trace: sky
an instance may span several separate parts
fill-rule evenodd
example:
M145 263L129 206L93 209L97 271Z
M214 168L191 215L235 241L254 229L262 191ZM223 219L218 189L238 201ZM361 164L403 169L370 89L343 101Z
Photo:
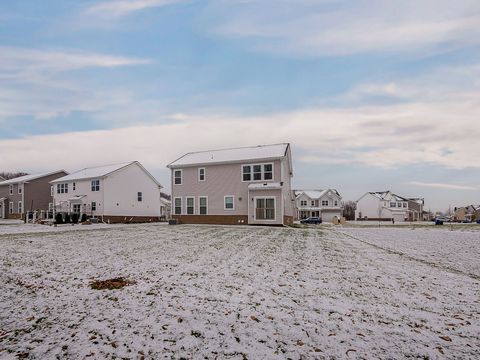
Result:
M284 142L292 143L295 189L337 188L345 200L357 200L364 192L390 190L402 196L425 198L427 208L438 210L480 202L480 4L478 0L151 0L56 0L1 0L0 5L0 171L23 171L31 173L59 169L73 171L83 167L138 160L170 191L166 165L186 152Z

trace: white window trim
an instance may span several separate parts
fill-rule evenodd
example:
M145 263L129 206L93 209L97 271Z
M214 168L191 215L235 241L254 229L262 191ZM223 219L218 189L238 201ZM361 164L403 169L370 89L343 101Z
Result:
M19 214L23 214L24 210L23 212L23 205L22 201L18 201L17 208Z
M227 211L234 211L235 209L235 196L233 195L225 195L224 198L224 210ZM233 208L229 209L230 208L226 208L226 198L228 197L232 197L233 203Z
M182 215L183 213L183 198L181 197L174 197L173 200L173 215ZM176 199L180 199L180 214L177 214L176 211Z
M173 169L173 186L179 186L183 184L183 169ZM176 172L179 171L180 173L180 183L178 184L175 183L175 172Z
M255 221L268 222L276 222L277 220L277 214L276 201L276 197L274 196L256 196L258 197L254 197L254 204L253 208L254 212L254 219ZM257 199L265 199L265 200L269 199L273 199L274 201L274 219L257 219L256 214L256 209Z
M51 195L53 198L54 194L54 187L52 184L51 189Z
M10 184L9 189L9 194L12 195L13 195L13 184Z
M257 182L274 181L275 177L275 166L273 162L269 162L265 163L260 163L242 164L240 167L241 182ZM265 180L264 177L264 165L271 165L272 167L272 179ZM260 180L254 180L254 173L253 168L256 164L261 166L261 175L262 179ZM251 179L252 180L243 180L243 167L245 166L250 166L251 172L250 171Z
M208 215L208 196L199 196L198 199L198 215L202 215L203 216ZM205 198L206 200L206 214L201 214L200 207L201 209L200 200L201 198Z
M9 214L13 214L14 208L14 204L13 202L9 202Z
M23 186L22 184L18 184L17 187L17 192L18 194L22 194L23 190Z
M198 180L199 182L203 182L206 181L206 168L204 167L200 168L198 168ZM204 179L202 181L200 178L201 173L200 175L201 170L203 170L203 175Z
M141 191L137 191L137 202L143 202L143 192ZM139 199L140 197L140 201Z
M186 196L185 199L186 199L185 204L185 215L196 215L195 212L195 206L196 202L195 200L195 196ZM191 214L188 213L188 199L193 199L193 213Z
M92 201L90 205L91 211L97 211L97 203L94 201ZM93 205L93 204L95 204L95 209Z
M48 210L49 212L53 211L53 203L50 202L48 205Z
M90 183L90 186L91 192L100 192L101 190L101 186L100 179L92 179ZM96 190L96 186L97 186L95 183L95 189L94 191L94 187L93 183L98 181L98 190Z

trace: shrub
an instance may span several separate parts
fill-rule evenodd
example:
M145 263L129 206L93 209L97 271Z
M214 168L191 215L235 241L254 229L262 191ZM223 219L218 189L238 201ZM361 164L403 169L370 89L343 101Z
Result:
M64 223L63 222L63 217L61 213L57 213L55 217L55 223L60 224Z
M79 218L79 214L77 213L73 213L72 216L72 223L76 224L77 223L78 223Z
M84 214L82 214L81 218L81 222L86 222L87 220L87 216L84 212Z
M70 223L71 221L70 216L71 215L67 214L66 213L64 221L66 223Z

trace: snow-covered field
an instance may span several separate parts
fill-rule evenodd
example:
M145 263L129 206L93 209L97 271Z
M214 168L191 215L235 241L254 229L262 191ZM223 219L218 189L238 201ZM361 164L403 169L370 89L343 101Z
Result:
M367 228L290 228L198 226L148 225L87 226L65 227L38 231L30 225L0 226L0 358L77 359L129 358L133 359L186 358L278 359L323 358L439 358L472 359L480 357L480 232L441 229ZM119 277L127 277L136 283L118 290L93 290L88 286L92 280Z

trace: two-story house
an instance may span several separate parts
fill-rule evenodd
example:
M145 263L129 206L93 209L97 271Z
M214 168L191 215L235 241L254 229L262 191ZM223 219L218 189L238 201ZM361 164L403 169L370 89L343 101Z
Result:
M355 213L355 219L360 220L390 221L393 220L399 222L407 221L409 218L408 199L397 195L389 191L385 191L381 192L368 192L361 197L356 203L357 205Z
M408 198L408 207L409 211L408 218L409 221L422 221L423 219L424 207L424 199L422 198Z
M160 219L161 201L160 191L162 187L154 177L137 161L132 162L87 168L72 173L66 176L51 181L51 189L54 201L56 213L75 213L99 218L106 222L137 222L156 221Z
M22 176L0 182L0 218L23 219L27 211L34 212L45 214L52 208L52 200L49 181L63 176L67 174L64 170L59 170L50 172L27 175Z
M171 171L172 195L172 217L181 223L282 225L293 223L294 213L294 199L291 187L291 179L293 175L291 149L288 143L187 153L167 166Z
M339 220L342 216L342 198L336 189L328 189L324 190L294 190L296 211L296 219L303 219L309 217L320 217L323 222L331 222L336 216Z

